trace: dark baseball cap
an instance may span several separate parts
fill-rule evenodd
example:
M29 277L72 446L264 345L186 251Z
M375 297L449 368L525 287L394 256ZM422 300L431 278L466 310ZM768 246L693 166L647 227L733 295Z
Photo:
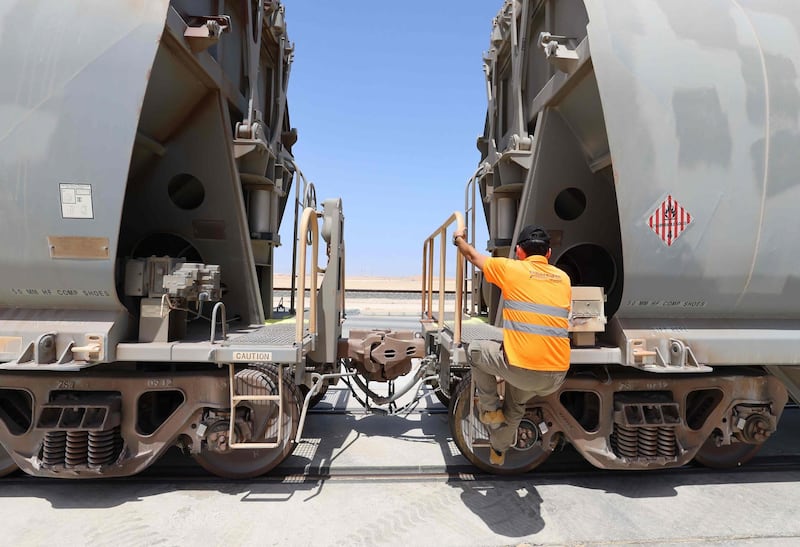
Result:
M544 242L549 248L550 244L550 237L546 230L540 226L528 225L520 232L517 243L517 245L527 241Z

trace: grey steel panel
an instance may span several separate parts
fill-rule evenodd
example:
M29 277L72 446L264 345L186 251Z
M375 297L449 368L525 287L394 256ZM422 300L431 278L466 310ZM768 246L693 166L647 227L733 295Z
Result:
M687 1L623 0L611 2L585 2L590 20L588 31L593 62L605 117L619 205L625 278L619 317L800 317L800 255L792 250L800 233L800 220L795 205L800 202L800 155L796 154L800 138L800 8L796 2L775 2L711 0L702 3ZM669 247L648 227L648 216L670 195L692 215L692 223Z
M214 361L215 349L209 342L204 343L177 343L173 345L171 357L173 361L180 362L209 362Z
M674 338L688 345L700 363L712 366L742 365L746 366L777 365L800 365L800 324L796 321L757 321L752 319L724 320L673 319L668 322L661 319L624 319L616 318L614 328L618 328L619 344L624 349L629 339L645 339L650 347L657 345L659 341Z
M240 363L263 362L290 364L296 364L302 362L304 358L301 349L293 346L263 344L265 345L252 345L232 346L216 349L214 355L214 361L218 363Z
M150 343L146 344L138 343L120 344L117 349L117 357L120 362L140 361L147 362L193 362L198 363L202 362L213 363L248 362L299 363L302 357L305 347L301 349L296 347L291 343L263 338L261 342L254 340L244 344L228 343L224 346L207 342L198 342Z
M232 334L227 341L212 343L208 341L200 342L138 343L120 343L117 348L117 357L119 361L178 362L203 362L216 363L262 361L289 363L299 362L305 348L300 349L295 346L295 324L287 322L265 325L245 334ZM243 358L240 354L270 353L272 358Z
M622 351L616 347L599 347L597 348L572 348L570 361L572 365L585 364L593 365L622 364ZM462 347L457 350L462 360L457 362L464 362L465 356L464 349L474 340L491 340L502 341L502 329L491 325L475 322L467 322L462 325ZM452 341L450 336L443 336L442 340L452 347ZM445 324L446 328L452 333L453 324Z
M595 365L618 364L622 364L622 351L617 347L601 347L597 348L589 348L571 349L570 365Z
M175 343L122 343L117 345L117 359L121 362L143 361L154 362L169 362L172 358L172 347Z
M66 2L24 1L12 2L4 0L2 27L0 34L0 65L5 75L0 82L0 234L0 306L112 310L122 309L116 294L114 271L118 232L132 148L149 73L164 25L168 0L144 0L140 2L100 2L81 0ZM48 236L108 238L108 259L51 259ZM62 183L91 185L92 218L62 218L60 187Z
M17 360L28 345L43 333L55 333L55 355L60 357L71 342L75 346L82 346L86 343L85 334L99 335L102 341L103 353L102 362L113 361L115 357L116 342L121 336L127 322L127 314L112 311L68 310L4 309L0 309L0 360L7 364L0 364L0 369L29 370L75 370L95 365L99 363L71 362L59 365L26 363L17 364Z

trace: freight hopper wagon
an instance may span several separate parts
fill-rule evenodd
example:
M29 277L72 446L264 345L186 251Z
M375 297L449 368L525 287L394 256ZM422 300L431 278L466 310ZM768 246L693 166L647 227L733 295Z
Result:
M532 469L565 438L589 461L600 468L633 469L679 466L693 459L711 466L736 466L751 458L776 427L789 395L800 400L800 254L796 250L800 224L795 205L800 202L800 79L800 12L790 2L613 0L608 2L571 0L507 0L495 20L485 61L488 107L485 133L478 141L482 162L466 193L479 196L489 228L489 249L494 256L511 256L520 229L527 224L541 224L551 232L554 262L569 274L576 288L572 330L599 331L595 334L572 332L572 369L560 392L530 403L525 441L499 471ZM490 470L484 433L463 401L451 417L456 443L475 464ZM441 383L447 390L464 371L464 345L472 338L492 335L465 323L458 339L445 327L441 347L452 367ZM485 287L481 298L480 277L468 274L476 309L482 300L493 323L501 326L503 302L496 288ZM581 329L595 303L578 295L587 286L602 287L607 325ZM464 400L462 383L453 401Z
M295 381L273 362L297 363L312 352L311 338L291 325L275 326L267 333L247 325L263 325L272 307L272 255L296 170L290 150L297 136L289 124L286 91L293 50L285 29L283 5L276 1L149 0L141 2L77 2L18 2L3 11L0 41L0 211L0 441L5 451L0 459L0 473L19 467L33 475L79 477L130 475L146 467L167 448L177 443L214 474L243 476L266 472L290 453L300 414ZM340 222L336 201L325 204L325 238L338 237ZM304 216L307 231L316 235L320 212Z

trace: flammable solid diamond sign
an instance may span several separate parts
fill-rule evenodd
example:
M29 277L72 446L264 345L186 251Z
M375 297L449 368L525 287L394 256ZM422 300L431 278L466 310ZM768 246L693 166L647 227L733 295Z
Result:
M667 246L671 246L693 220L692 216L670 194L655 210L648 219L649 226Z

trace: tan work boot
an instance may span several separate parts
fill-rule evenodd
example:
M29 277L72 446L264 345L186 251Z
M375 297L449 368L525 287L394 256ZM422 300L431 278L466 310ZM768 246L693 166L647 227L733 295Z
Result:
M505 457L505 452L497 452L494 448L490 448L489 462L493 465L500 466L504 465Z
M480 422L486 425L493 426L498 426L506 422L505 417L502 409L497 409L493 411L487 411L480 413Z

